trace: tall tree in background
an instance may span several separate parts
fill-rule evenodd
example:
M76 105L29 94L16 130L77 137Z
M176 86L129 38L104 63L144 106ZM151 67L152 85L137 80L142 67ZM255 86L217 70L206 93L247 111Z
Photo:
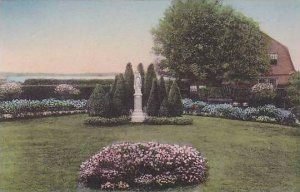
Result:
M268 71L270 67L267 51L267 41L264 34L260 30L258 24L251 19L235 11L231 8L227 6L223 6L220 1L204 0L174 0L170 8L168 8L158 26L152 30L155 46L153 48L156 54L163 57L160 63L161 67L167 70L177 78L187 78L193 81L202 81L208 84L218 85L224 82L230 82L234 83L250 81L256 78L260 73L264 73Z
M126 71L125 69L124 77L126 88L126 97L128 102L126 103L127 109L133 109L134 95L134 75L131 62L126 65Z
M152 85L153 79L157 80L156 74L155 72L154 65L152 64L150 64L147 69L145 81L144 87L143 100L143 106L147 105L148 100L150 93Z

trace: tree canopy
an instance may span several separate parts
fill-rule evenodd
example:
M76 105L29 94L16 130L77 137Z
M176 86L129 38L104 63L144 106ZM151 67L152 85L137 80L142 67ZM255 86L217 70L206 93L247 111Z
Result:
M293 106L300 106L300 71L298 71L290 78L289 83L288 90L287 88L289 98L292 105Z
M211 84L219 84L223 82L241 82L250 81L256 78L260 73L264 73L268 71L270 66L267 51L267 40L256 22L227 6L222 5L221 1L203 0L174 0L171 5L165 12L163 19L161 19L158 26L152 30L155 44L153 48L155 52L161 59L159 66L168 71L177 78L187 78L193 81L202 81Z

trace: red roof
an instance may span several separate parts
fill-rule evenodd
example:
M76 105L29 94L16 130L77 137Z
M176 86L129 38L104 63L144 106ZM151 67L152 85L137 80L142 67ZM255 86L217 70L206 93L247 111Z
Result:
M276 78L279 85L284 85L288 84L288 79L290 76L292 74L296 72L287 47L283 45L279 42L271 38L270 37L269 48L268 46L268 51L270 54L273 53L278 55L277 64L272 65L271 71L269 72L271 73L266 76L270 76Z

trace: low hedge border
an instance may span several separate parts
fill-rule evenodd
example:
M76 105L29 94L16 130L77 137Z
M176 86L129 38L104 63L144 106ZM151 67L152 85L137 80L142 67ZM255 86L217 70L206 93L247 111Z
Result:
M184 117L148 117L144 122L145 124L152 125L191 125L193 123L193 119Z
M87 113L87 110L74 110L70 111L53 111L35 112L30 112L15 114L0 114L0 122L7 121L15 120L20 119L41 118L39 117L61 116L64 115L66 115L80 114Z
M85 118L84 124L94 126L114 126L128 124L130 123L131 118L127 116L120 116L122 117L113 118L95 117L90 117L86 119Z

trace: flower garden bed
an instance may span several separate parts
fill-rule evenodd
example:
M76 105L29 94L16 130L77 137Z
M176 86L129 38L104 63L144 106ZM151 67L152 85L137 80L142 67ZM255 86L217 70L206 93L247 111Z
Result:
M87 110L72 110L70 111L52 111L34 112L27 112L15 114L0 114L0 121L8 121L18 119L23 119L32 118L43 117L58 116L67 115L78 114L87 113Z
M67 100L47 99L42 100L20 100L4 101L0 102L0 121L17 119L24 118L44 117L51 116L65 115L72 114L85 113L87 112L86 108L87 102L86 100Z
M194 102L190 99L183 99L184 109L184 114L191 115L196 115L216 117L241 120L250 121L254 121L272 123L287 125L296 125L297 120L294 114L290 111L278 108L272 105L268 105L257 107L246 107L248 108L235 107L230 104L209 104L205 102L199 101Z
M208 165L206 160L194 147L165 144L162 144L154 142L149 142L145 143L125 143L115 144L105 147L81 165L79 178L81 183L85 186L91 188L99 188L109 190L126 190L135 188L140 189L153 189L197 184L205 182L208 176Z

